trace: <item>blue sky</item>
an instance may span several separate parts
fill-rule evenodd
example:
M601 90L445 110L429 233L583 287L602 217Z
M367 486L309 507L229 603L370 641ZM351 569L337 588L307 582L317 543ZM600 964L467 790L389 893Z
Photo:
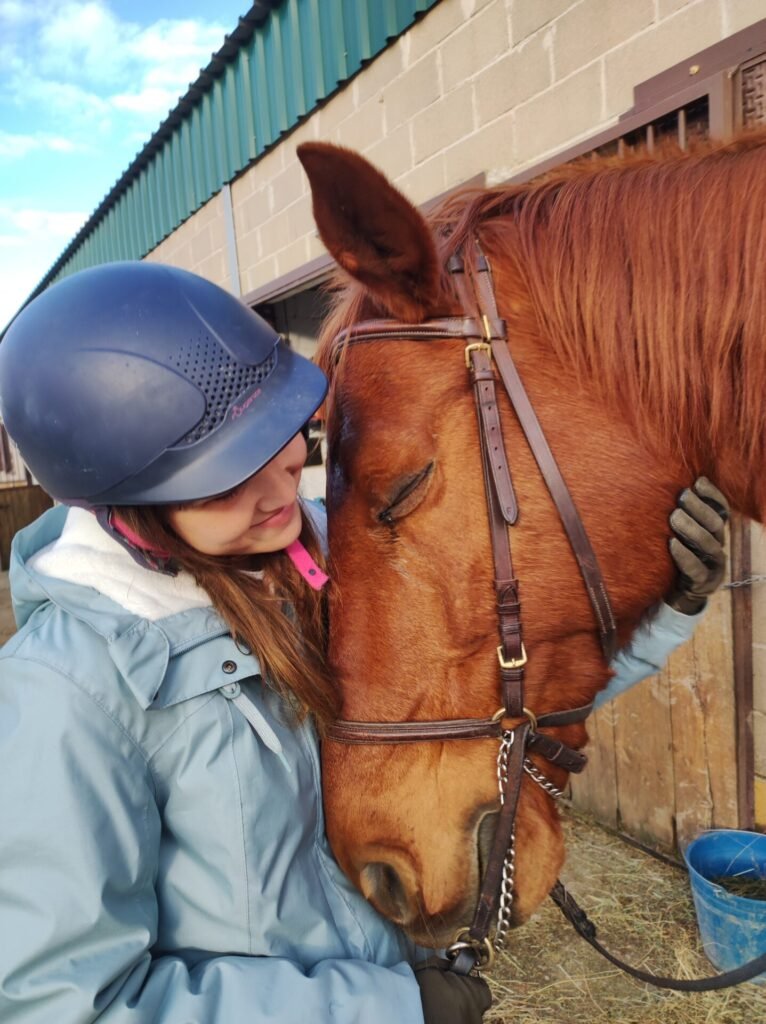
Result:
M239 16L251 8L247 0L97 0L0 0L0 330L6 324L189 86L236 25Z

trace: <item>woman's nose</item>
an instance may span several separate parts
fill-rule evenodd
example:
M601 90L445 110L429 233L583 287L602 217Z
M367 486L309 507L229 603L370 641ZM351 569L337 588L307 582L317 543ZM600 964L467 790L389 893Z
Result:
M275 511L284 506L292 503L295 499L297 492L297 485L295 477L286 467L274 464L269 464L253 478L255 485L258 489L257 506L264 511Z

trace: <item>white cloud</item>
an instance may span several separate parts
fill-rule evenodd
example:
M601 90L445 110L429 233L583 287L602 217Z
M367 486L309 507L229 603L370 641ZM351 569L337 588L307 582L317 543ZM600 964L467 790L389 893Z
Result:
M40 24L38 40L40 55L39 69L46 75L61 76L97 83L117 81L123 72L121 67L124 48L125 32L132 36L135 32L135 26L128 24L121 26L118 20L101 0L91 0L85 3L71 2L62 4Z
M8 206L0 206L0 220L13 227L22 234L28 236L35 235L54 236L59 239L69 239L81 228L86 219L86 214L81 211L55 211L32 208L16 208Z
M92 141L94 130L107 131L113 126L115 110L130 117L148 137L176 103L222 43L227 25L187 18L179 20L162 18L145 27L117 16L103 0L38 0L33 4L20 4L14 0L0 0L0 65L3 69L0 91L19 110L34 103L42 118L57 116L57 134L68 133L84 141Z
M4 327L55 262L65 246L74 236L86 220L86 214L81 211L59 211L28 207L16 207L0 204L0 279L2 283L0 290L0 331Z
M180 2L183 18L158 18L151 24L139 24L139 14L118 15L111 0L0 0L0 159L6 167L0 166L0 326L12 315L60 255L87 218L85 212L47 210L46 205L68 195L87 196L85 185L96 189L91 209L102 199L105 181L116 180L222 43L231 23L218 23L215 4L210 5L211 13L190 18ZM72 206L88 200L69 198ZM38 173L44 163L46 175ZM126 3L119 10L132 10Z
M70 139L42 132L29 135L6 132L0 129L0 158L15 158L22 157L35 150L51 150L57 152L73 152L80 147Z
M139 92L124 93L112 96L110 102L116 109L153 115L160 119L175 105L178 97L178 92L154 87L145 87Z

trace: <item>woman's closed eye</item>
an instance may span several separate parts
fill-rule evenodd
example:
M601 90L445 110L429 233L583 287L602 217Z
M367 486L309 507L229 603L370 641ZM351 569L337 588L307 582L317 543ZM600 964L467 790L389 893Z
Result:
M178 506L180 509L199 508L204 508L219 504L223 504L237 496L242 490L246 481L244 481L225 492L207 498L201 499Z
M383 510L379 512L377 517L380 522L391 525L397 520L403 518L412 512L424 499L432 480L435 463L432 461L416 473L409 476L399 483L393 497Z

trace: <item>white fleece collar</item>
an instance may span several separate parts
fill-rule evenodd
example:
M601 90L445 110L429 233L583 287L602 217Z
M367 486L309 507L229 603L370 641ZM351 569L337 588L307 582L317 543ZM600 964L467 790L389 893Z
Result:
M153 621L185 610L212 606L208 593L198 586L191 575L183 572L173 577L139 566L126 550L100 527L94 515L84 509L70 508L60 537L34 555L29 561L30 568L43 575L95 589L131 613Z

